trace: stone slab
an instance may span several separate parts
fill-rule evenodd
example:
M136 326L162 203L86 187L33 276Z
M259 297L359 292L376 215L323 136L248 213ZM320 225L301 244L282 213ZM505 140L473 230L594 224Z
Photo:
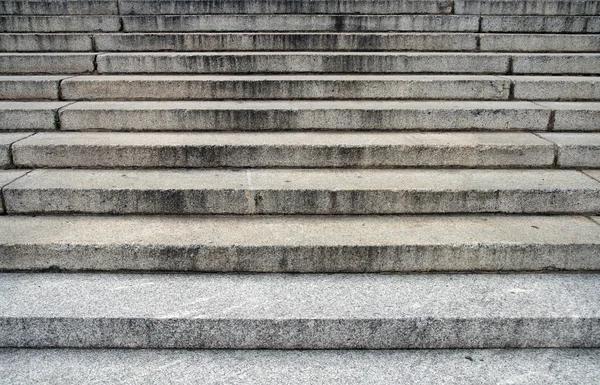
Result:
M72 51L79 52L92 50L92 39L91 35L81 34L38 34L16 33L12 34L6 33L0 34L0 52L67 52Z
M515 77L505 77L512 80L514 84L514 99L519 100L569 101L596 101L600 99L600 77L594 76L595 77L555 76L513 76Z
M19 166L59 168L63 167L116 168L132 167L149 168L179 167L183 168L232 167L461 167L479 168L492 167L518 168L552 167L554 160L554 146L532 134L522 133L274 133L62 133L40 133L14 146L13 151L14 163Z
M127 271L250 272L279 273L330 273L467 271L600 271L600 226L584 217L546 216L240 216L46 216L1 216L0 221L0 270Z
M583 172L591 177L596 180L600 181L600 170L584 170Z
M250 99L340 99L393 99L506 100L509 96L510 81L495 76L455 75L321 75L159 75L152 76L132 75L125 76L106 75L102 76L80 76L64 80L61 85L62 95L65 100L171 100Z
M516 102L498 101L492 102L452 101L299 101L191 101L75 102L60 111L61 130L138 130L142 131L165 130L193 131L216 130L248 130L252 131L275 130L426 130L546 130L550 120L550 109L530 102Z
M147 73L202 74L233 74L256 73L274 74L281 73L396 73L403 74L420 73L443 74L507 74L509 69L509 56L501 54L441 53L383 53L379 52L349 53L334 52L320 53L275 52L263 53L226 52L212 53L122 53L100 54L97 59L99 74L143 74ZM587 73L597 70L596 61L600 63L600 55L588 55L584 57L561 57L553 60L547 71L568 67L571 73ZM519 62L516 69L527 69L536 63Z
M60 81L68 76L58 76L0 76L0 100L24 100L29 99L40 100L57 100L58 98Z
M0 274L0 347L170 348L291 349L497 348L526 347L600 347L600 276L591 274L371 275L273 275L89 274L5 274Z
M163 0L121 0L120 5L120 12L124 15L148 15L152 14L163 15L234 14L447 14L452 12L452 2L441 0L398 0L394 1L382 0L341 0L337 1L277 0L209 0L181 0L177 1Z
M477 38L476 34L460 33L393 33L389 32L351 33L319 33L315 32L303 33L282 32L276 33L263 32L259 33L125 33L95 34L94 38L97 49L101 51L121 51L125 52L134 51L474 51L477 46Z
M11 145L19 140L23 139L32 134L30 133L0 133L0 168L4 168L12 164L12 160Z
M103 15L67 16L9 16L5 15L0 17L0 31L3 32L115 32L121 30L121 24L119 16Z
M105 15L109 14L114 15L118 14L118 1L116 0L18 0L3 0L0 4L0 14L15 15L96 15L100 14Z
M590 0L579 1L565 0L526 0L522 1L506 0L454 0L454 14L461 14L498 15L590 15L594 16L600 14L600 1Z
M556 131L600 131L600 103L596 102L538 102L537 104L550 108L554 110L553 129Z
M322 383L341 385L347 384L380 385L394 383L412 385L427 383L446 385L496 383L526 380L529 385L565 384L595 385L600 373L597 363L600 359L599 349L542 349L454 350L337 351L195 350L152 350L18 349L0 349L0 375L9 382L30 385L58 381L104 385L128 384L155 385L173 382L194 383L199 377L205 385L227 384L236 385L300 385Z
M507 34L491 33L491 34L480 34L480 51L510 52L600 52L600 35L595 34Z
M52 130L57 128L57 110L69 104L68 102L6 102L0 101L0 130Z
M71 74L90 73L94 72L94 61L97 54L91 53L0 53L0 73L7 74Z
M593 16L483 16L481 19L481 32L504 32L527 33L600 33L600 18Z
M557 162L559 166L566 167L571 167L600 168L600 134L596 133L546 133L538 134L542 137L558 145L558 157Z
M345 32L479 32L479 17L468 15L459 15L455 16L445 15L308 15L292 14L282 15L162 15L122 16L124 31L130 32L242 32L263 31L267 32L282 31L320 31Z
M584 54L580 53L576 54L533 54L524 54L512 55L512 70L514 74L544 74L567 75L596 75L600 74L600 54Z
M26 174L30 170L0 170L0 191L9 184ZM3 194L0 198L0 213L5 213L4 197Z
M579 172L562 170L364 170L303 169L277 170L260 169L236 170L67 170L37 169L4 189L5 205L9 213L24 213L205 214L358 214L485 213L600 213L600 183Z

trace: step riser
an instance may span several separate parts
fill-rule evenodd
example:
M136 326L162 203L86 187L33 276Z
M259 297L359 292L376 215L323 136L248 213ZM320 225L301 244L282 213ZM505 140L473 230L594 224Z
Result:
M95 68L95 62L96 54L52 54L8 54L0 55L0 74L81 74L94 72Z
M15 15L115 15L119 14L118 0L96 0L92 1L86 0L52 0L48 1L32 0L4 0L0 5L0 14Z

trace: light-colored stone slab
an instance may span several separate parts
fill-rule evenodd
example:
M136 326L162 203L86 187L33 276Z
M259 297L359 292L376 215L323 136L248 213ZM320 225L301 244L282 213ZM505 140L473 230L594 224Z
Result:
M565 0L522 0L518 1L510 0L454 0L454 14L461 14L501 15L596 15L600 14L600 1L590 0L579 1Z
M558 148L558 157L557 162L559 166L566 167L595 167L600 168L600 133L545 133L540 136L557 144Z
M304 170L155 170L39 170L34 171L4 189L5 205L9 213L102 213L239 214L379 214L410 213L593 213L600 211L600 183L576 171L550 170Z
M22 33L10 34L0 34L0 52L64 52L75 51L79 52L92 50L92 42L91 35L79 34L30 34Z
M275 53L246 53L242 52L212 53L115 53L98 55L98 72L109 74L129 73L133 74L156 73L207 74L286 73L404 73L467 74L471 73L488 74L507 74L509 66L509 56L504 54L462 53L396 53L366 52L344 53L338 52L316 53L279 52ZM592 56L587 57L556 60L559 67L575 62L578 66L570 71L588 73L596 69L594 58L600 63L600 55ZM528 63L517 66L528 68Z
M118 14L118 1L116 0L18 0L3 0L0 4L0 14L17 15L94 15L101 14L105 15L110 14L114 15Z
M21 177L26 174L30 170L0 170L0 190L17 179ZM5 213L4 197L3 194L0 198L0 213Z
M52 130L58 128L57 113L58 109L69 104L68 102L6 102L0 101L0 130Z
M61 80L66 78L66 76L0 76L0 100L12 100L37 99L58 100L59 84Z
M588 175L594 179L598 181L600 181L600 170L584 170L583 172Z
M0 218L0 270L35 270L58 269L69 271L98 270L240 272L301 273L455 271L504 271L599 270L600 226L586 218L558 216L295 216L187 216L91 216L4 216Z
M12 162L11 145L19 140L20 140L32 134L30 133L0 133L0 168L2 168L11 165Z
M200 131L209 130L249 130L253 131L274 130L390 130L546 130L550 119L550 109L530 102L414 101L294 101L177 101L133 102L76 102L60 111L61 130L139 130L143 131L162 130Z
M287 0L248 0L242 1L220 0L203 1L193 0L181 0L176 2L168 0L121 0L120 5L120 12L125 15L143 15L156 14L161 15L212 14L447 14L452 12L452 2L442 0L399 0L395 1L379 0L351 0L329 1L315 1L299 0L291 2Z
M532 134L519 133L312 133L41 133L12 147L15 165L30 167L90 167L94 168L131 167L156 168L167 167L441 167L551 167L554 160L554 146Z
M2 15L0 18L0 31L3 32L115 32L120 30L120 20L119 16L103 15L69 16L22 16Z
M480 348L541 347L600 347L600 276L591 274L407 275L215 275L47 274L1 274L0 279L0 346L13 347L227 348L347 349L352 348Z
M518 100L535 100L558 101L574 101L578 100L585 101L596 101L600 99L600 77L549 76L513 76L515 77L505 77L512 80L514 84L514 98Z
M600 32L600 18L593 16L483 16L481 19L481 32L505 32L528 33L596 33Z
M600 103L594 102L537 102L537 104L550 108L554 110L553 129L556 131L600 131Z
M477 38L476 34L460 33L392 33L388 32L354 33L281 33L273 33L264 32L260 33L124 33L96 34L94 37L97 49L101 51L263 51L402 51L474 51L477 46Z
M69 74L90 73L94 71L94 62L96 54L92 53L0 53L0 73L9 74Z
M480 34L480 49L484 51L513 52L600 52L600 35L596 34L583 35L569 34Z
M477 32L479 28L479 17L467 15L454 16L444 15L302 15L298 14L278 15L257 15L160 15L126 16L122 18L125 32L207 32L296 31L367 32Z
M521 54L512 56L512 69L514 74L547 74L566 75L570 74L577 75L596 75L600 74L600 54L585 54L579 53L577 54Z
M525 377L528 385L567 384L594 385L600 373L597 363L600 359L600 349L562 349L392 350L295 351L241 350L129 350L35 349L0 349L0 375L9 382L24 385L51 383L57 379L65 379L74 383L92 383L100 385L123 385L133 382L142 385L159 385L171 382L176 379L182 383L195 383L199 377L205 385L227 384L236 385L300 385L324 383L336 385L354 384L371 385L405 384L410 385L433 383L443 385L500 383L507 380L519 381Z
M67 100L112 100L116 99L135 100L169 100L252 99L363 99L367 98L382 99L434 99L507 100L509 95L510 80L492 76L458 75L411 75L244 75L178 75L143 76L139 75L120 76L103 75L105 76L80 76L64 80L61 86L63 97Z

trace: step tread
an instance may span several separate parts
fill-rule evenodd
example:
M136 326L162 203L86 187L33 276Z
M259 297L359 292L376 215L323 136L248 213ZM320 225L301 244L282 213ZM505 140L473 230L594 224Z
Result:
M57 269L77 271L84 270L99 270L241 272L381 272L446 271L483 271L600 270L600 226L589 218L574 216L299 216L70 216L9 216L0 217L0 250L4 258L0 260L0 270L30 270Z

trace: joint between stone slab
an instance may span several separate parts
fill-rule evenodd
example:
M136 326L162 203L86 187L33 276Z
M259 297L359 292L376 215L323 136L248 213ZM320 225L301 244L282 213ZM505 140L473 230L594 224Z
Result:
M579 172L594 180L595 181L600 183L600 179L597 178L591 175L587 172L585 171L587 170L579 170Z
M72 101L65 105L56 109L54 112L54 126L57 131L61 131L62 125L62 123L60 117L60 113L61 113L63 109L76 103L76 101Z
M481 16L479 16L478 21L478 32L481 33L482 33L482 23L483 17Z
M585 216L585 218L586 218L595 224L599 226L600 226L600 222L594 219L593 216Z
M96 35L94 34L89 34L91 41L91 46L92 52L98 52L97 49ZM96 57L94 60L94 69L96 69Z
M0 190L0 206L2 210L3 215L4 215L8 214L5 201L5 188L7 187L18 180L26 176L33 171L33 169L29 169L31 170L26 171L23 175L19 176L1 187Z
M560 154L560 146L556 143L551 140L541 136L537 133L536 132L532 132L530 133L534 135L542 140L543 140L553 145L553 154L554 152L553 162L551 166L553 168L558 168L558 162Z
M514 56L510 55L508 57L507 69L507 73L508 75L512 75L513 73L513 57Z
M23 140L31 137L37 134L37 132L33 132L28 135L22 138L16 140L10 143L8 147L8 152L9 158L11 162L10 167L11 165L13 169L15 166L15 162L13 154L13 145Z
M77 77L77 75L73 75L75 76L70 76L60 79L57 84L58 84L58 99L59 101L63 101L62 90L62 85L63 81L69 79Z
M481 52L481 34L477 34L476 37L476 50L477 52Z

